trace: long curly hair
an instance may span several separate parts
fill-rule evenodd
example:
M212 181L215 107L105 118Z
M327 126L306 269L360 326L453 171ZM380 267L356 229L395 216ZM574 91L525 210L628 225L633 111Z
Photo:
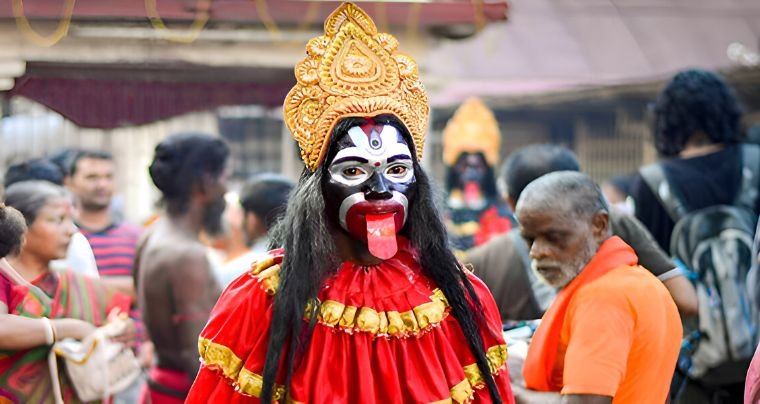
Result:
M697 130L705 134L710 143L734 144L742 141L741 122L742 110L734 91L719 75L705 70L694 69L682 71L671 78L654 103L654 117L653 126L655 147L662 156L676 156L682 151L689 140Z
M309 340L316 323L318 307L314 304L319 289L328 276L336 271L339 264L325 209L322 184L328 176L325 163L314 172L304 171L297 186L293 190L285 216L273 229L272 244L284 246L285 252L280 274L281 283L275 296L267 351L263 373L261 402L271 403L275 381L283 355L286 374L285 387L289 386L299 357L308 349ZM419 253L422 271L433 280L446 297L451 307L451 314L459 323L494 402L500 404L501 400L489 367L480 330L489 330L484 319L481 304L464 270L448 247L446 230L434 201L432 185L414 156L417 196L410 204L407 224L402 231ZM365 122L363 118L347 118L339 123L333 131L328 156L333 155L336 140L351 127ZM375 118L376 123L394 125L411 145L411 136L398 119L391 115L383 115ZM305 328L304 316L308 306L310 321Z

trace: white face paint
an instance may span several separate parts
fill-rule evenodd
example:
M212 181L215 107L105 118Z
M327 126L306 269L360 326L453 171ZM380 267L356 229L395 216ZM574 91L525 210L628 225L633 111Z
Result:
M376 173L384 176L387 180L397 183L404 183L410 181L414 175L412 155L408 146L398 141L400 134L396 128L389 125L384 125L380 134L373 127L369 137L359 125L348 130L348 134L354 145L343 149L338 152L329 168L331 179L346 186L356 186L366 181Z

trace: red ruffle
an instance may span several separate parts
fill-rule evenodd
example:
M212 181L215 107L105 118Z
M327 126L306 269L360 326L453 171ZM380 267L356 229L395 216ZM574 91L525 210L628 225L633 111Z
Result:
M439 322L406 334L395 334L367 331L353 323L336 324L320 321L313 332L309 348L295 372L289 392L294 401L313 403L344 403L433 402L452 398L451 389L467 380L464 367L476 363L457 321L446 313ZM273 298L264 291L261 278L251 273L240 277L227 288L219 300L201 337L201 344L213 345L191 390L188 402L258 402L257 398L244 393L252 393L251 384L240 386L239 374L260 375L263 368L272 312L271 305ZM319 296L321 302L332 301L349 306L370 308L377 312L407 312L431 302L436 292L434 283L421 273L418 262L408 248L402 248L395 257L376 266L365 267L346 262L325 284ZM500 317L492 297L483 283L473 276L469 277L481 301L490 330L483 330L482 335L486 349L502 346ZM496 380L504 402L514 402L505 365L496 370ZM475 386L472 398L485 402L490 401L487 390L482 383ZM235 358L241 360L236 373ZM284 377L282 373L277 381L282 385ZM280 255L271 264L282 262Z

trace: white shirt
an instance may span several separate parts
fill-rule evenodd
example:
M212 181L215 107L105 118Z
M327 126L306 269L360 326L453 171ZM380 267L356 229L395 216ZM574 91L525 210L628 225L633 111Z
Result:
M65 259L51 261L50 266L56 270L68 270L98 279L99 275L93 251L86 237L81 233L77 231L72 237L67 250L67 255Z

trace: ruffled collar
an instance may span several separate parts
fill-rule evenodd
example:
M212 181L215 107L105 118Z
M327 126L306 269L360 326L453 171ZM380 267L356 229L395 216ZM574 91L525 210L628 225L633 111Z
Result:
M319 294L320 307L318 315L321 324L348 332L370 332L376 336L389 337L402 337L417 336L435 326L448 315L449 307L444 295L427 276L423 274L415 251L406 239L399 239L399 252L395 256L376 265L366 266L344 261L336 272L323 285Z

